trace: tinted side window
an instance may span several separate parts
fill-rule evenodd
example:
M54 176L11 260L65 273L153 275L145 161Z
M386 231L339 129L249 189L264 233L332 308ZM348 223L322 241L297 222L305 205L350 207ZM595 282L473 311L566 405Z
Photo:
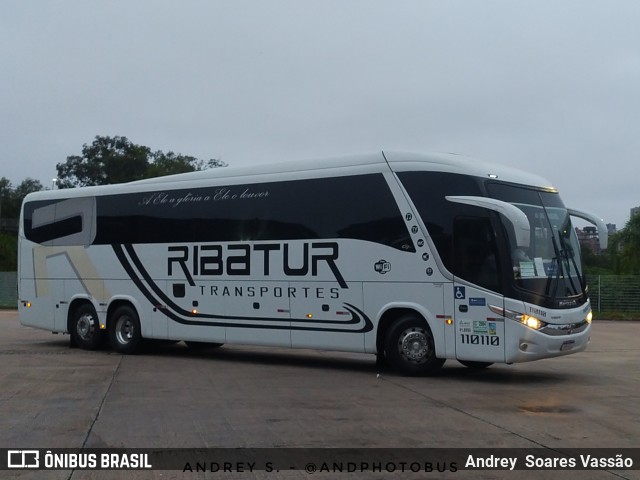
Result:
M465 206L447 201L444 196L458 195L483 196L479 182L476 178L464 175L441 172L399 172L398 176L407 191L425 224L443 262L449 271L453 272L455 268L453 253L453 222L455 216L466 212L481 213L480 209Z
M91 197L80 197L82 198L65 199L54 201L35 201L25 204L23 217L25 237L33 242L50 246L59 245L91 245L95 235L95 224L94 220L95 206L95 199Z
M507 184L492 182L488 182L487 188L491 196L498 199L511 203L517 204L534 205L543 205L546 207L551 207L564 208L564 205L558 193L556 192L547 192L532 188L528 188L520 185L514 186Z
M106 244L119 243L164 243L200 241L231 241L348 238L371 241L407 251L415 251L405 224L394 198L382 174L352 176L175 190L105 196L97 198L98 226L96 243Z

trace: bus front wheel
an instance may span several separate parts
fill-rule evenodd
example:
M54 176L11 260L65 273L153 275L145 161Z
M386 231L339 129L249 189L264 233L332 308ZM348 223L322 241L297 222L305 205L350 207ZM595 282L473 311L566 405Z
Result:
M139 318L136 311L131 307L127 305L122 305L115 310L109 321L109 332L110 342L114 350L120 353L127 354L131 354L136 352L142 342L141 328Z
M391 366L402 373L413 376L434 374L444 364L445 360L436 357L434 338L428 326L424 320L413 316L407 316L398 320L388 331L385 340L385 347L386 357Z
M87 350L95 350L99 348L104 344L105 338L104 332L100 330L100 326L97 314L93 306L86 303L77 308L73 315L69 329L72 339L72 343L81 348Z

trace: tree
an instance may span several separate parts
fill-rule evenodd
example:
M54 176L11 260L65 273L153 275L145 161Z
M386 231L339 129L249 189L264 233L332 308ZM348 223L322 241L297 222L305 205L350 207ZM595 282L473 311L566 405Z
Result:
M625 274L636 275L640 274L640 215L636 214L629 219L624 228L611 237L610 244L610 249L613 253L615 257L614 261L616 273L621 274Z
M0 219L3 218L8 205L10 199L12 194L12 190L11 183L5 176L0 179Z
M40 181L29 178L22 181L17 187L13 188L10 181L3 176L0 180L0 218L9 219L15 219L19 218L20 208L23 200L26 195L33 192L43 190L43 187Z
M17 236L3 233L0 233L0 272L9 272L17 270Z
M152 153L149 147L134 144L125 137L121 136L110 137L106 136L96 136L91 145L84 144L82 148L82 155L76 155L68 156L66 162L57 164L59 188L113 184L172 174L181 173L227 165L223 162L212 159L206 163L195 157L177 154L170 152L166 154L159 150Z
M68 188L78 186L88 186L120 183L145 178L150 150L146 147L135 145L125 137L106 137L96 136L91 145L83 144L81 157L77 155L68 156L66 163L60 163L56 166L58 173L58 188Z
M28 178L23 181L15 188L13 188L10 181L3 176L0 180L0 271L15 271L17 267L17 228L21 205L24 198L29 193L43 189L42 184L37 180Z
M28 177L24 180L15 188L14 193L15 197L18 201L19 205L21 205L23 200L28 194L33 192L42 191L44 188L40 181Z
M166 154L160 150L151 154L151 158L152 162L149 166L147 172L148 177L155 177L174 174L185 173L200 170L226 166L225 162L215 159L210 159L207 163L194 157L177 154L171 151Z
M596 255L591 249L588 244L581 244L581 250L583 263L585 271L588 275L610 275L614 273L613 271L612 258L610 253L611 249L609 249Z

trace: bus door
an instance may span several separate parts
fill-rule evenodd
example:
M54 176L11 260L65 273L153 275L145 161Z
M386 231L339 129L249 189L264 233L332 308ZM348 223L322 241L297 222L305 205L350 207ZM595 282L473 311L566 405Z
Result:
M504 308L504 297L501 293L501 287L499 257L493 228L489 217L459 216L454 220L453 235L454 275L453 294L455 337L456 359L489 362L505 362L505 333L504 318L491 311L490 306Z

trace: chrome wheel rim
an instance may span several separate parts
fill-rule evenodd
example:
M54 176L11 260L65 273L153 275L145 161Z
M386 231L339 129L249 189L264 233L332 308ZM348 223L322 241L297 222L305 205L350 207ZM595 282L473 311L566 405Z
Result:
M96 324L95 320L91 314L88 313L81 316L78 320L76 324L76 331L79 337L84 340L90 340L93 336L96 329Z
M403 360L408 363L415 364L422 364L426 362L430 348L426 331L422 328L417 327L413 327L403 331L399 336L398 347L399 352Z
M120 344L124 345L129 343L133 337L135 328L134 324L130 317L124 316L118 319L116 323L115 334L117 340Z

